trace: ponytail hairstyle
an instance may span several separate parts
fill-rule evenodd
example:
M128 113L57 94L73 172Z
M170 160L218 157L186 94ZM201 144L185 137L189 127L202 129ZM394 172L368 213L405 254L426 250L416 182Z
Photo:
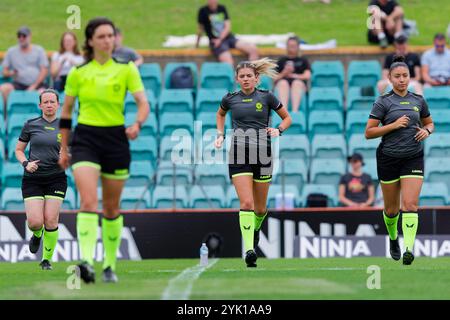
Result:
M277 63L273 60L266 57L258 60L252 61L244 61L238 64L237 68L236 69L236 76L240 70L244 68L249 68L253 70L256 76L265 75L266 75L271 78L275 78L278 74L276 70L278 67Z
M405 62L406 59L405 58L403 55L395 55L393 58L393 62L390 67L389 70L389 74L395 69L399 67L405 67L408 71L409 73L409 68L407 64Z
M84 57L86 61L86 62L90 62L93 58L94 54L93 49L93 47L89 45L89 40L91 40L97 28L102 25L109 25L113 28L114 32L114 34L116 33L116 29L113 22L107 18L101 17L96 17L98 18L91 19L88 23L85 30L85 40L83 48L84 52Z

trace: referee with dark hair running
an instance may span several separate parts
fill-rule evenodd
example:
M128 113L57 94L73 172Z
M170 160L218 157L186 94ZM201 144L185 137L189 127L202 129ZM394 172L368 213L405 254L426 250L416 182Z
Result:
M149 113L149 106L138 69L133 62L120 63L111 58L114 46L115 28L113 22L106 18L94 18L88 22L85 31L85 64L72 69L68 76L65 88L66 96L61 116L60 125L62 137L60 164L64 169L71 165L76 184L80 194L81 204L80 211L77 216L77 234L81 252L80 276L86 282L95 282L94 255L98 234L99 223L97 189L98 181L101 176L103 213L102 226L102 239L105 252L103 267L103 282L117 282L116 270L117 252L120 246L123 226L123 217L120 213L120 199L123 188L128 177L131 158L128 139L136 139ZM138 109L136 123L126 128L124 124L124 101L128 90L134 96ZM78 120L71 143L71 156L68 151L72 109L77 96L80 104Z
M44 244L43 257L40 265L43 270L52 270L51 261L58 238L58 225L60 208L65 196L67 185L67 178L65 172L58 164L60 150L61 136L59 132L59 124L56 114L59 104L58 93L51 89L46 89L40 95L39 107L42 111L42 116L27 121L22 130L15 151L16 158L24 168L24 175L22 181L22 193L24 201L28 227L33 233L29 243L29 248L32 253L37 253L43 236ZM25 157L25 149L30 143L29 158Z
M383 215L390 239L390 254L394 260L398 260L402 257L398 239L397 224L401 211L402 215L402 228L404 239L404 245L403 264L410 265L414 259L413 248L418 225L418 207L420 192L423 184L424 168L424 149L423 142L434 130L434 126L427 103L422 96L408 91L408 87L410 79L409 69L403 56L397 56L390 67L389 74L389 79L393 86L393 90L377 99L373 106L366 128L365 135L367 139L382 137L381 143L377 149L377 169L384 200L384 208Z

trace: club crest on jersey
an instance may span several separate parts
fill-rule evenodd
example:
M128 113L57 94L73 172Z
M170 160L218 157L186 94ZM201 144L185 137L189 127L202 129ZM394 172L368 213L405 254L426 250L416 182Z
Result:
M256 102L256 111L261 112L263 108L263 107L262 103L258 102L257 104Z
M413 106L412 109L417 112L419 112L420 111L418 107L419 106Z

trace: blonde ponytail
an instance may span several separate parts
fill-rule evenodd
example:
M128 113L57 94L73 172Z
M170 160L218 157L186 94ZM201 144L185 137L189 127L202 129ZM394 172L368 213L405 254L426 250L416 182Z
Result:
M257 75L266 75L271 78L275 78L278 74L277 70L276 70L278 67L277 63L273 60L266 57L261 59L253 61L246 61L239 63L239 64L236 69L236 74L238 73L240 69L246 68L250 68L254 70Z

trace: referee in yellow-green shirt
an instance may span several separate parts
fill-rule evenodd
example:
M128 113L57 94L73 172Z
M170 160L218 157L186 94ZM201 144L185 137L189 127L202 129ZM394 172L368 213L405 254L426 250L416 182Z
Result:
M119 212L121 192L129 175L130 153L128 139L135 139L139 134L141 126L149 115L149 106L138 70L133 62L123 64L111 59L114 46L115 28L113 22L105 18L96 18L89 21L85 31L85 42L84 46L86 63L71 70L68 76L65 88L65 99L61 115L60 130L62 135L60 159L59 163L64 170L71 165L76 183L81 199L81 207L77 217L77 235L81 252L80 276L86 283L95 282L94 261L94 251L98 236L97 232L99 223L97 189L98 180L101 176L102 186L103 216L102 223L102 237L105 254L103 268L103 282L118 282L115 272L117 256L123 225L123 218ZM124 102L127 91L132 93L138 107L136 123L125 129ZM73 132L70 154L68 149L72 110L76 97L79 102L78 124Z

